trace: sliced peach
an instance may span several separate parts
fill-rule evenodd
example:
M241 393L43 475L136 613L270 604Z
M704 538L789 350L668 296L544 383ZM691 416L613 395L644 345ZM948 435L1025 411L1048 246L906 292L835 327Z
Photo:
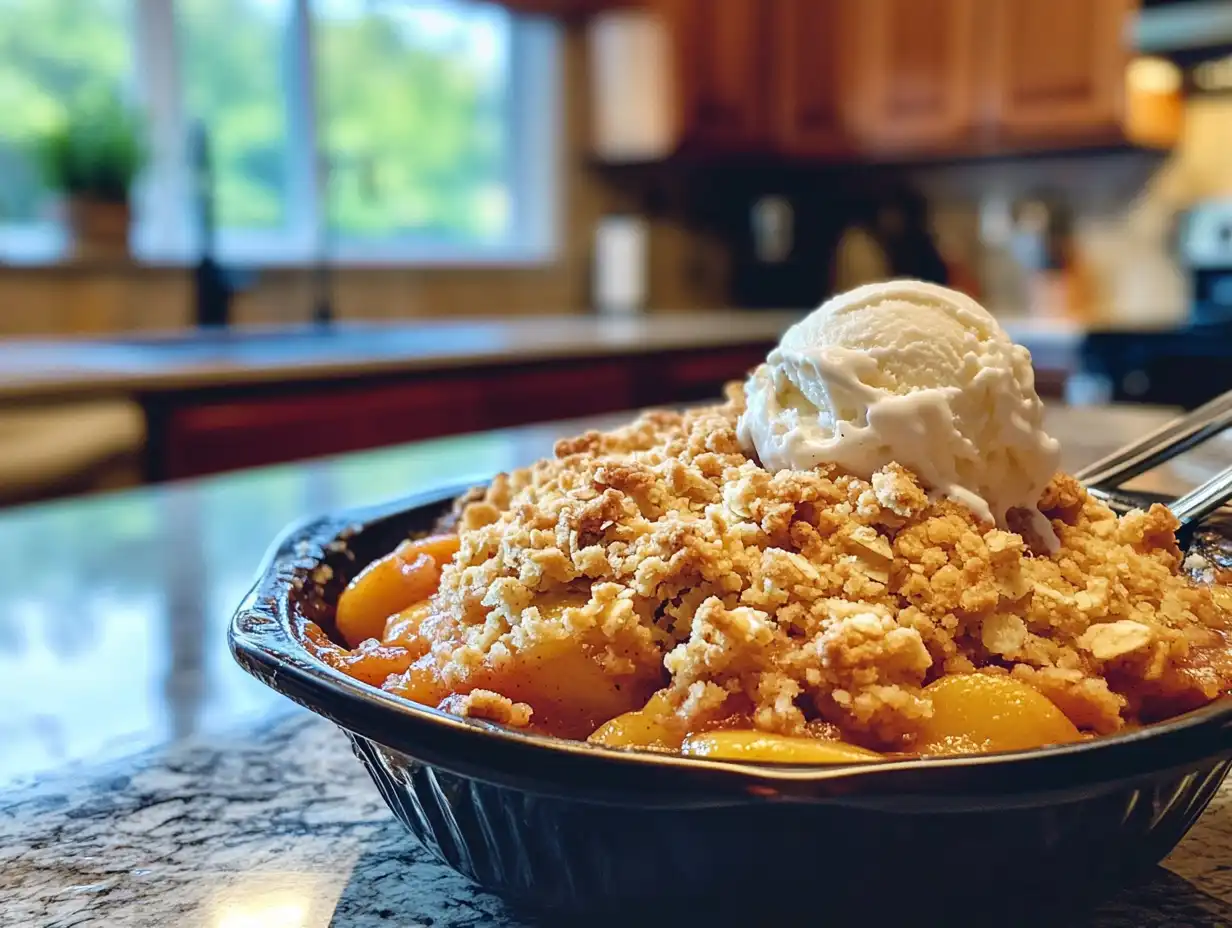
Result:
M644 705L647 699L662 683L656 668L653 677L643 679L634 675L610 674L597 659L572 640L541 642L520 650L508 666L479 672L471 682L472 686L490 689L534 708L536 723L563 737L584 738L600 724Z
M587 594L574 594L538 604L548 636L522 641L518 646L494 650L484 661L449 664L447 680L442 678L442 654L430 652L431 642L460 641L461 633L453 619L418 604L390 618L385 627L386 638L403 646L417 657L414 666L385 689L426 705L437 705L448 695L464 695L476 689L486 689L532 707L534 729L569 738L584 739L607 720L644 706L649 696L663 684L659 661L631 673L612 673L592 648L572 636L550 637L552 625L563 620L562 610L586 603Z
M925 693L932 699L933 713L918 736L919 752L925 754L955 754L1018 750L1077 741L1082 737L1074 724L1047 698L1030 686L1005 676L978 674L959 674L941 678L926 688Z
M878 753L839 741L830 741L805 737L786 736L751 730L725 730L693 735L686 738L681 748L682 754L716 759L815 765L863 762L884 759Z
M383 645L373 640L369 640L362 643L360 647L342 655L338 666L351 676L365 683L379 687L391 676L403 673L412 664L413 656L403 648Z
M380 637L390 616L408 608L432 595L439 584L441 564L445 563L457 549L458 542L455 536L432 536L427 538L404 542L393 552L367 566L348 585L339 597L335 618L338 633L353 648L366 639Z
M663 697L657 694L641 709L624 713L606 722L593 732L587 740L591 743L607 747L670 750L678 750L682 743L685 733L682 725Z
M404 542L400 547L417 554L427 554L435 560L438 566L442 566L450 561L457 552L460 545L459 535L453 534L442 534L429 536Z
M431 643L421 633L424 623L432 614L431 602L426 600L390 616L386 622L382 640L385 644L403 647L417 659L428 651Z
M397 677L387 679L383 686L385 690L419 704L435 707L444 699L451 694L449 688L442 683L433 663L433 656L425 655L416 660Z

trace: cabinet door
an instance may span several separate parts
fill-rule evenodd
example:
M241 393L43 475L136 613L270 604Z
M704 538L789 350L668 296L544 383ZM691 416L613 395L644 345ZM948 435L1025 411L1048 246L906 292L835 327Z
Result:
M678 133L683 146L704 150L738 150L754 148L766 142L767 113L765 104L767 89L766 23L761 0L658 0L670 30L675 59L677 82Z
M850 5L849 0L778 0L773 5L772 66L773 76L774 131L778 147L789 154L822 157L844 153L848 147L845 96L849 91L847 76L850 20L845 14Z
M865 146L874 151L953 151L959 153L974 129L976 73L975 69L977 0L851 0L856 14L854 33L853 77L859 108L852 114Z
M1125 39L1126 21L1134 5L1132 0L992 0L993 71L989 86L994 96L992 107L1000 140L1011 143L1114 139L1120 135L1125 73L1128 55Z

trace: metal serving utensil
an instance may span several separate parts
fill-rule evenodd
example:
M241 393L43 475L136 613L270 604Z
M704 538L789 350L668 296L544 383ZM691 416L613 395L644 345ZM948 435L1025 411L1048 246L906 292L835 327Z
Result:
M1108 503L1115 511L1130 508L1131 504L1118 496L1116 490L1127 481L1148 471L1221 433L1232 424L1232 391L1229 391L1075 473L1075 477L1087 487L1089 492ZM1183 526L1193 525L1232 499L1232 465L1168 505Z

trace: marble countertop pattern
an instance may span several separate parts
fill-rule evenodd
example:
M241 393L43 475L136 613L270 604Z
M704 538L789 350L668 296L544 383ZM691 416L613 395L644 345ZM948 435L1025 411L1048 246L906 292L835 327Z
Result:
M0 921L2 928L146 928L359 928L401 926L528 928L535 923L436 863L392 817L337 728L275 695L238 669L226 651L225 626L270 539L288 522L325 510L371 503L475 471L516 467L546 452L556 437L614 423L621 416L439 440L294 466L282 466L165 487L0 512L0 550L12 579L0 617ZM1232 925L1232 788L1227 785L1179 848L1153 876L1121 893L1079 924L1096 928ZM1169 418L1165 409L1050 410L1050 427L1065 443L1068 468L1080 465ZM1143 482L1144 487L1176 493L1226 463L1232 443L1220 441Z

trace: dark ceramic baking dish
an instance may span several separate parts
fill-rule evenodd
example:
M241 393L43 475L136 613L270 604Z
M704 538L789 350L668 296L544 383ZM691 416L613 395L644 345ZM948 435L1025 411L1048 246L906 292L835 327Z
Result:
M750 912L759 924L772 907L803 907L817 916L859 911L884 917L950 914L999 911L1000 924L1032 903L1051 907L1092 897L1164 857L1188 830L1220 785L1232 762L1232 700L1223 701L1147 729L1073 745L1007 754L820 767L776 766L607 750L464 719L388 695L323 664L301 646L293 629L309 617L330 631L333 601L349 577L404 538L431 529L463 487L445 487L386 508L328 516L291 530L274 545L257 584L234 616L229 641L238 663L266 684L342 727L393 812L433 854L486 889L540 909L624 914L686 906L686 911Z

